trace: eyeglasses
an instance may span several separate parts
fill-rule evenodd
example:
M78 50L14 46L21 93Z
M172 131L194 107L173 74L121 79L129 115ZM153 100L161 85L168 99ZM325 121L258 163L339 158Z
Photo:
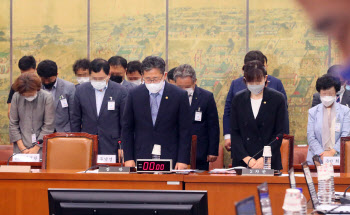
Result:
M161 81L164 76L164 74L162 77L158 78L144 78L142 79L146 82L145 83L149 84L150 83L157 83Z
M109 77L103 78L94 78L90 77L91 80L94 81L107 81L105 80Z

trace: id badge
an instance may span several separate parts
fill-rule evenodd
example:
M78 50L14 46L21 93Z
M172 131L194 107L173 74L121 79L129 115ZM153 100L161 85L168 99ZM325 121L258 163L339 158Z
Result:
M108 102L108 110L115 110L115 102L112 98L111 96L110 99Z
M32 136L31 140L32 138L32 143L38 142L37 141L36 134L32 134L31 138Z
M67 108L68 107L68 103L66 99L67 98L64 98L60 100L62 108Z
M196 111L195 114L195 121L197 121L201 122L202 120L202 112L200 111Z

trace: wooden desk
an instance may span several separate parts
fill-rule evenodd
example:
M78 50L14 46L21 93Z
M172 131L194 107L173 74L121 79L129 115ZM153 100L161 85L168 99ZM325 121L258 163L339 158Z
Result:
M25 214L34 215L48 215L48 197L47 188L65 188L98 189L143 189L166 190L183 190L183 175L162 175L140 174L115 174L75 173L78 172L73 170L59 171L47 171L39 170L39 173L0 173L0 214L7 215L21 215Z
M275 176L271 177L265 176L242 176L218 174L209 175L208 173L203 173L199 174L192 174L184 177L185 189L188 190L208 190L208 201L209 215L221 215L223 214L228 215L235 214L235 203L254 194L258 213L260 215L260 205L258 199L257 186L264 182L268 182L268 184L273 214L283 214L282 208L285 195L285 189L290 188L289 184L289 180L288 176ZM336 173L337 177L335 179L335 191L344 191L350 184L350 174L342 174ZM309 201L310 198L306 183L304 177L296 177L297 187L302 187L304 194ZM314 182L317 190L317 179L315 173L312 173Z

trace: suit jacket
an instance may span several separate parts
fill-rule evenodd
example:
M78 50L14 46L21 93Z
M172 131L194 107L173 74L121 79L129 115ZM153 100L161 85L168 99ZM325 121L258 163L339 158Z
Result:
M55 130L58 132L71 132L71 121L74 107L74 97L75 91L76 89L74 84L72 83L59 78L57 78L57 86L55 94L54 102L55 112ZM60 99L61 95L62 96L67 99L68 107L63 108Z
M253 156L276 138L279 134L283 134L283 127L285 124L285 112L287 108L285 98L282 93L280 93L270 88L266 87L264 89L262 102L256 120L254 117L251 105L250 91L246 89L236 94L232 102L231 113L231 156L233 159L233 166L246 166L242 159L248 156ZM282 169L280 147L283 140L278 140L271 144L272 158L272 169L278 170ZM262 156L262 152L255 157L257 159Z
M197 168L207 170L208 168L207 155L218 155L218 149L220 138L220 132L218 114L217 107L214 98L213 93L203 89L196 86L194 92L191 105L192 135L197 135L197 153L196 160ZM198 110L202 113L202 117L201 121L195 121L195 114Z
M121 137L121 117L123 114L127 94L127 90L121 85L111 81L109 81L102 103L99 115L98 117L97 114L95 90L90 83L84 83L77 87L74 102L74 108L72 124L72 132L85 132L91 134L98 135L98 154L116 154L117 156L118 141ZM110 96L115 102L115 110L108 110L108 101L110 101Z
M310 109L309 110L308 122L307 131L307 136L309 147L307 157L307 161L309 164L313 164L312 156L320 154L324 151L322 143L322 138L323 116L323 104L320 104ZM340 132L335 132L335 140L336 142L334 148L337 152L340 152L340 137L346 137L350 135L350 109L346 106L342 105L338 103L335 103L336 113L336 121L340 123Z
M49 92L43 90L37 91L37 98L31 102L26 101L24 96L21 96L17 91L13 96L11 103L10 117L9 130L9 134L10 142L14 144L14 153L18 153L20 151L18 147L16 142L21 139L22 139L24 146L28 147L32 145L32 132L34 131L37 140L42 140L44 136L50 134L54 132L54 121L55 117L54 104L53 98ZM41 155L41 148L39 152Z
M224 135L229 134L230 134L231 130L229 129L231 128L230 123L230 114L232 101L236 93L242 90L247 89L246 85L243 80L243 77L241 77L237 79L232 81L226 100L224 111L223 120L223 125ZM287 96L284 88L282 82L278 79L272 76L268 75L268 87L276 90L277 91L282 93L285 97L286 102L287 104ZM285 131L284 133L288 134L289 132L289 123L288 110L286 110L286 117L287 119L285 123Z
M130 91L132 89L136 87L137 85L134 84L126 80L124 80L121 85L125 87L126 89Z
M191 119L188 95L187 92L175 86L165 82L164 89L155 124L153 125L151 114L150 99L149 91L144 84L136 87L129 94L126 104L123 119L123 144L125 161L140 159L150 159L154 144L161 144L161 159L173 159L173 167L177 161L188 164L190 159L191 137Z
M345 90L341 101L340 103L345 106L350 107L350 92L349 90ZM322 103L320 98L320 94L318 92L314 94L313 93L312 107L316 106L317 105Z

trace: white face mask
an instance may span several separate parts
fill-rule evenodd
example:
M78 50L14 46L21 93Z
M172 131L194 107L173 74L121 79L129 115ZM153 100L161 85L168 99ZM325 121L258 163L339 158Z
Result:
M90 78L88 77L77 77L76 79L79 84L86 83L84 82L89 82L90 80Z
M247 87L250 92L255 95L256 95L260 94L263 90L265 85L264 84L258 85L252 85L248 84Z
M101 90L105 88L106 86L106 80L97 81L95 80L91 80L91 84L93 87L94 88L97 90Z
M145 84L147 89L148 89L150 93L158 93L163 87L165 83L163 79L162 81L161 81L158 83L153 83L147 84L147 83Z
M130 82L136 85L141 85L142 84L141 79L137 79L139 80L129 81Z
M321 101L325 107L329 107L330 106L335 102L336 98L335 96L322 96L320 97Z
M188 93L188 97L189 96L193 95L194 91L193 88L185 88L184 91L185 89Z
M36 94L33 96L25 97L26 100L30 102L36 99L37 98L37 94Z

